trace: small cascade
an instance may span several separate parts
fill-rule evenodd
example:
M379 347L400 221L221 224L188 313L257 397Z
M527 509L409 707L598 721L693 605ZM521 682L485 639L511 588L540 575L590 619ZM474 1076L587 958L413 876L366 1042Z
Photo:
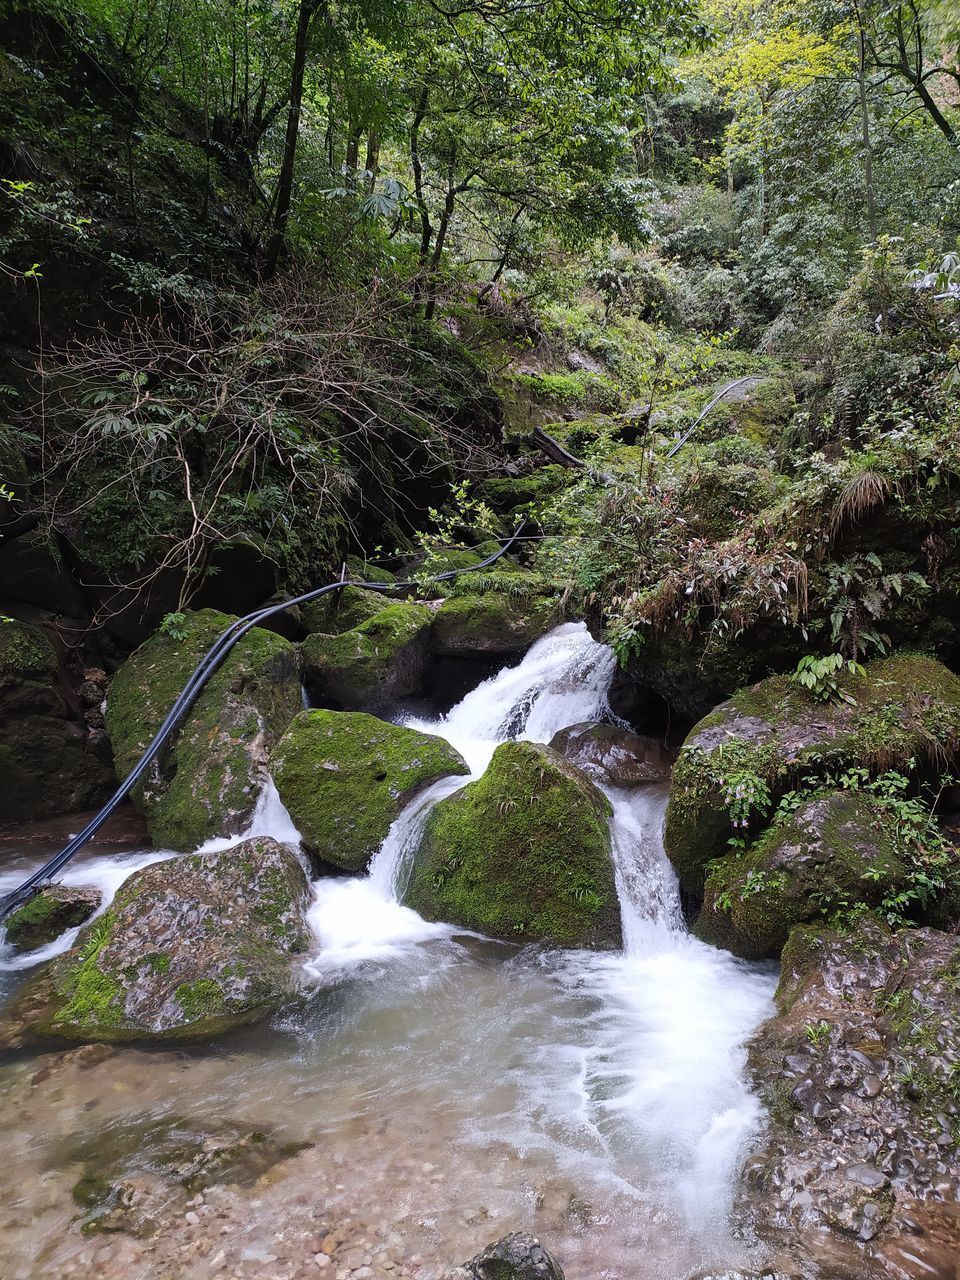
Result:
M661 835L669 792L668 784L657 784L632 789L604 788L613 808L611 823L611 843L621 909L624 951L628 957L666 946L685 933L676 874L664 851Z
M281 843L291 845L296 849L300 848L301 836L280 798L279 794L271 776L268 774L247 827L242 832L230 835L213 837L202 844L196 852L203 854L216 853L231 847L244 840L269 836Z

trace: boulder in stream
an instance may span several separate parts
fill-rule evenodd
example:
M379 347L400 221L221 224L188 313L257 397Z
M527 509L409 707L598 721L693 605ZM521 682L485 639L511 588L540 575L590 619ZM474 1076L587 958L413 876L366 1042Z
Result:
M727 853L729 837L747 834L742 826L734 828L731 817L732 803L750 793L757 799L752 812L765 817L781 797L802 779L817 778L847 767L862 766L876 773L889 769L910 770L913 761L941 764L953 758L960 747L960 679L934 659L919 655L900 655L870 663L864 676L843 676L842 685L848 700L826 704L816 701L789 677L775 676L740 691L695 726L683 745L674 772L664 834L665 849L677 871L683 888L694 896L702 893L707 863Z
M171 743L166 745L132 795L157 846L191 851L211 837L245 830L265 781L267 754L302 705L296 650L287 639L261 628L253 628L241 639L201 691ZM178 637L157 632L132 655L114 678L108 694L106 723L120 777L131 770L206 650L234 619L213 609L187 614Z
M610 804L593 783L556 752L539 744L521 741L498 746L483 777L435 806L428 820L408 890L408 903L428 919L447 921L500 938L520 942L539 940L563 946L618 946L621 941L621 923L609 831Z
M382 611L391 602L389 598L378 592L350 586L346 586L300 607L302 621L308 632L334 636L356 628Z
M405 602L397 602L387 605L358 625L337 635L309 634L302 646L305 685L312 699L347 710L374 707L419 692L429 654L428 638L434 615L426 606Z
M279 795L302 836L304 848L319 859L347 871L362 872L384 840L394 819L420 790L443 777L470 773L460 754L442 738L383 721L363 712L302 711L294 720L274 751L271 764Z
M538 1237L526 1232L512 1233L489 1245L477 1255L448 1275L444 1280L564 1280L564 1274L558 1261L542 1244Z
M102 895L96 888L70 886L54 883L42 886L34 897L11 913L6 922L7 941L13 945L26 950L34 950L53 941L67 930L85 923L100 906Z
M636 734L617 725L601 723L581 723L560 730L549 743L550 747L568 759L590 777L617 786L627 787L667 780L672 768L669 755L658 740Z
M847 791L822 792L803 802L790 817L768 829L742 856L732 855L709 864L703 903L694 931L704 941L751 959L779 956L793 926L839 910L847 911L858 905L874 907L906 882L908 872L889 813L878 799L870 794Z
M123 883L109 909L81 933L74 948L58 958L18 994L6 1015L1 1043L16 1044L44 1035L91 1041L164 1040L207 1037L261 1017L296 990L294 962L311 944L305 915L311 900L309 880L300 861L290 849L267 837L257 837L211 855L188 855L146 866Z
M442 657L499 656L505 658L521 655L557 622L556 599L543 595L516 596L504 591L489 591L453 595L443 601L436 613L431 638L433 652Z
M863 1275L951 1278L960 1240L960 1157L957 1086L960 1075L960 938L931 929L891 930L868 916L846 929L809 925L794 929L785 948L775 1016L762 1026L749 1046L749 1073L769 1112L769 1127L761 1145L746 1161L740 1208L768 1241L788 1245L803 1257L832 1259L845 1245L857 1248Z

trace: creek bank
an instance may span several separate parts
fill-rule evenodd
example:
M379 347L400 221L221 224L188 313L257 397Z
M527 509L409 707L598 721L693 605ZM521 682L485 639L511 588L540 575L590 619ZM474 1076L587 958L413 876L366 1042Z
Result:
M194 850L209 838L246 829L267 776L268 753L302 705L296 648L280 635L255 626L235 646L201 691L173 739L160 753L132 794L156 846L182 851ZM106 723L119 776L124 777L138 760L207 649L236 619L213 610L202 610L185 616L178 636L156 633L130 657L113 679L107 701Z
M665 848L686 893L701 897L708 862L727 853L729 838L746 834L743 824L734 827L730 808L745 795L757 798L746 806L751 825L802 779L821 778L846 767L863 767L874 773L889 769L911 772L914 763L941 766L955 757L960 741L960 679L934 659L918 655L900 655L871 662L863 676L846 676L841 685L851 701L816 702L788 677L772 677L737 693L694 727L681 749L674 774L664 833Z
M470 773L465 761L444 739L386 722L365 713L310 710L299 712L273 752L270 765L280 797L300 833L304 848L313 856L341 870L362 873L385 838L393 821L420 790L445 776Z
M49 1036L90 1041L161 1040L209 1037L265 1015L296 990L293 959L308 949L311 936L306 921L311 886L299 860L289 849L268 837L256 837L214 854L185 856L147 866L126 879L107 911L80 934L75 947L56 959L20 991L4 1013L1 1042L14 1046Z
M956 1202L960 1193L960 1112L955 1085L960 1071L960 939L929 928L892 931L868 917L846 930L807 925L794 930L784 951L776 1015L761 1027L749 1046L749 1067L754 1085L769 1110L769 1126L763 1143L746 1161L739 1207L755 1228L772 1241L819 1256L825 1236L856 1246L881 1276L949 1278L944 1241L960 1239Z
M406 896L409 905L430 920L442 920L515 942L542 941L563 946L619 947L621 940L620 910L611 855L610 803L588 778L550 748L524 740L499 745L482 777L436 805L428 818Z

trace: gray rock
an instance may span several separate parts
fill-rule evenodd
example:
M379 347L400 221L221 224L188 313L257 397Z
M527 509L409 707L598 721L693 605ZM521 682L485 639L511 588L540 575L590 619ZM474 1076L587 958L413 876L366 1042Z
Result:
M79 936L77 945L24 988L5 1015L0 1043L13 1046L43 1035L93 1041L158 1040L206 1037L263 1016L296 990L295 957L307 950L311 939L305 916L311 898L308 877L294 852L269 838L259 836L215 854L187 856L148 866L130 877L121 887L108 911Z
M489 1246L458 1269L458 1273L465 1274L475 1280L564 1280L564 1275L559 1263L533 1234L523 1232L508 1234Z
M582 723L560 730L548 745L591 777L618 786L628 787L661 781L670 778L671 761L662 744L655 739L639 735L615 725Z

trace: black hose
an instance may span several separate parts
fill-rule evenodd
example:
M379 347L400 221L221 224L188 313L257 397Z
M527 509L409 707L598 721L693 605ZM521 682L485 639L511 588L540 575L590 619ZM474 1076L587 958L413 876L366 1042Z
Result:
M521 523L507 541L493 554L475 565L443 572L420 582L415 580L387 583L366 582L349 579L336 581L283 602L265 607L238 619L215 640L193 672L137 763L103 807L65 847L0 901L0 921L4 920L16 907L33 895L39 885L47 881L74 857L115 811L147 769L207 681L236 643L253 627L288 608L312 601L326 594L349 586L386 593L434 582L446 581L462 574L483 569L500 559L518 539L525 522Z

